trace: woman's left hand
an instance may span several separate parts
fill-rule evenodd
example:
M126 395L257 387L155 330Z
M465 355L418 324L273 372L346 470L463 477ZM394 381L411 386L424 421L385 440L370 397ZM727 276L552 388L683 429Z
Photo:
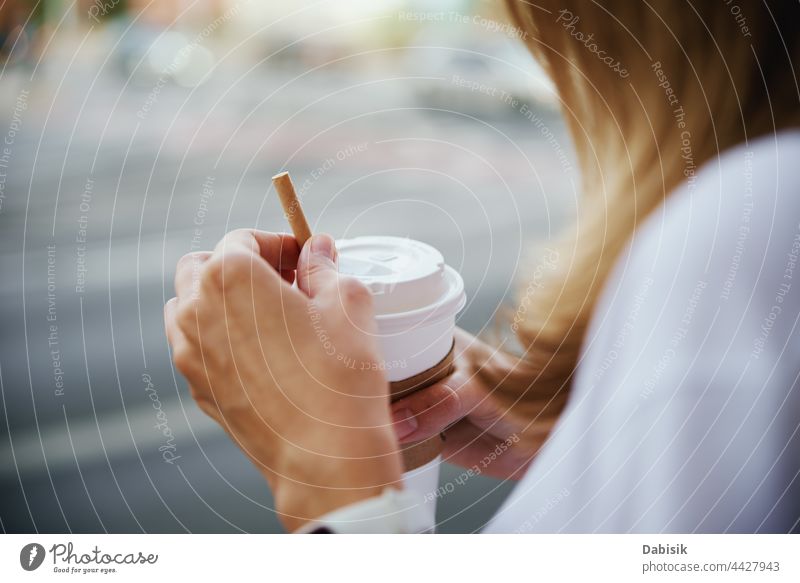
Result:
M188 379L194 399L203 410L217 421L267 478L285 526L291 530L334 509L379 494L386 486L401 487L401 464L388 406L388 384L380 369L370 292L359 281L337 274L334 242L328 235L316 235L300 251L293 236L239 229L226 236L213 252L185 255L178 264L175 283L177 296L165 305L166 327L175 365ZM289 285L297 274L298 288Z

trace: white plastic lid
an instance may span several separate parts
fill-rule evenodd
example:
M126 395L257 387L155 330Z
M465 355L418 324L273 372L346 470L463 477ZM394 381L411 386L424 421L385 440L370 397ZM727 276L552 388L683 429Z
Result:
M370 236L339 240L335 243L339 254L339 273L356 277L366 285L373 294L376 318L384 329L391 321L402 327L425 321L437 321L441 318L453 317L465 304L464 285L461 277L456 271L445 264L442 254L430 245L406 238L383 236Z

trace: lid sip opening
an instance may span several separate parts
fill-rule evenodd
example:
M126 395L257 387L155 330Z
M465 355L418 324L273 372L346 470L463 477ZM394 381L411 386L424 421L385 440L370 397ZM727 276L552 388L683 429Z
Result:
M442 254L430 245L407 238L387 236L367 236L350 239L337 240L336 244L339 255L339 272L354 277L363 282L373 294L376 317L380 327L411 326L453 316L463 307L465 300L463 280L455 270L445 264Z

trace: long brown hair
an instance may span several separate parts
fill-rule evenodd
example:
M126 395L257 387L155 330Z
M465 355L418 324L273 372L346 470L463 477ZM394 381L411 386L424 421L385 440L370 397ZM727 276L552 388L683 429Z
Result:
M797 62L800 57L800 4L796 0L772 3L741 0L698 1L564 0L505 0L511 20L554 82L575 147L582 175L583 199L579 215L557 244L552 267L535 287L523 285L526 305L523 319L514 326L525 352L510 374L475 363L475 372L496 388L494 394L512 413L530 421L528 436L542 442L565 402L591 314L611 268L640 224L680 183L692 179L700 166L734 145L788 127L800 125L800 94Z

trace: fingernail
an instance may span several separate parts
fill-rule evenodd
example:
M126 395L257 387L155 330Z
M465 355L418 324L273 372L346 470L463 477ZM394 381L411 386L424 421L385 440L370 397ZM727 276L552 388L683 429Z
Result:
M322 255L331 260L334 260L335 248L334 240L328 234L320 234L312 237L310 241L311 248L311 252L318 255Z
M398 439L402 439L412 434L419 427L419 422L409 409L401 409L393 413L393 426Z

